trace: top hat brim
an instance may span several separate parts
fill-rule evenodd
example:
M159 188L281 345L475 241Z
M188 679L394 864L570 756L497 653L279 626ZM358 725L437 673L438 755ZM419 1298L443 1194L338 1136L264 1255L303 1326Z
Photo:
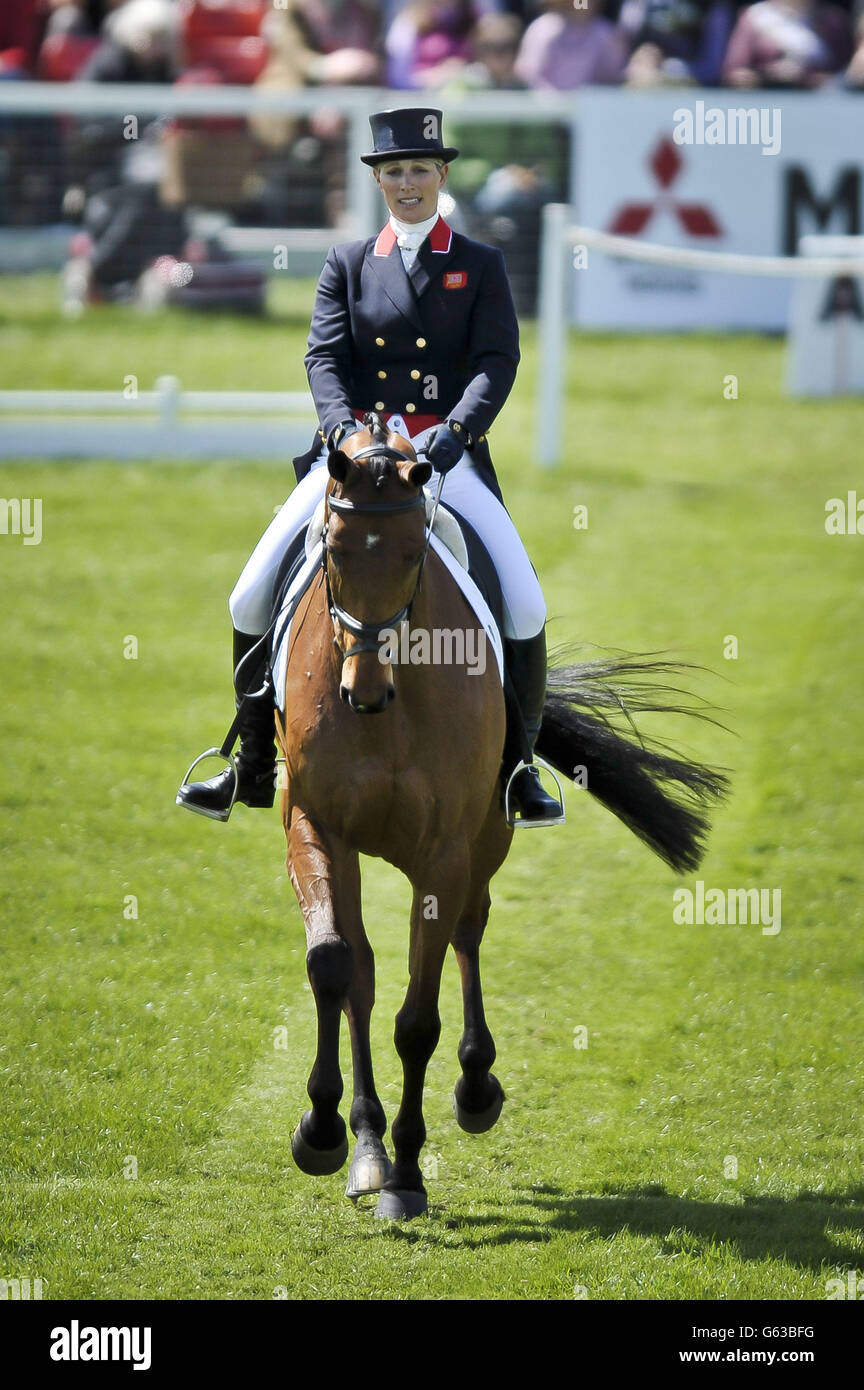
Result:
M448 164L460 154L457 148L447 147L431 150L427 148L400 149L383 152L374 152L360 156L361 161L370 166L385 162L408 158L439 159Z

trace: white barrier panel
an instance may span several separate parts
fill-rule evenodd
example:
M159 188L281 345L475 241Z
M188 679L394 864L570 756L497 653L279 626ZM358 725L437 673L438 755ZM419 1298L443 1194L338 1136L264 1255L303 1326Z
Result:
M864 394L864 276L848 273L825 279L800 279L795 288L790 319L787 377L788 393L799 396L829 396L847 394ZM850 259L850 267L864 261L864 237L810 237L801 238L801 255L807 258L827 256Z
M864 227L864 102L859 94L682 89L644 94L590 89L582 94L577 167L577 220L603 232L682 249L773 257L795 256L802 234L858 235ZM636 264L589 253L573 276L577 322L590 327L633 329L739 329L781 331L786 328L790 289L782 278L714 276L691 264Z
M156 459L232 459L271 458L289 461L310 447L318 421L309 393L219 392L183 392L176 377L161 377L152 392L140 392L130 399L118 391L0 391L0 460L105 458L118 461Z

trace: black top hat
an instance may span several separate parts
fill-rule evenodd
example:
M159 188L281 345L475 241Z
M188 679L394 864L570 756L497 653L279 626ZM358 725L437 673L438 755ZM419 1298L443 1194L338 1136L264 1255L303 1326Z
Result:
M385 160L404 158L439 158L448 163L458 155L458 149L443 146L441 138L442 114L440 110L423 108L400 108L374 114L369 117L374 143L374 152L360 156L362 162L372 166Z

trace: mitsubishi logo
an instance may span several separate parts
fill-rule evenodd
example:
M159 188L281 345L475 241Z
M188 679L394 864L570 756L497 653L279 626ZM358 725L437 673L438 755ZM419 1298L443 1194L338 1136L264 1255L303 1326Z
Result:
M678 202L668 191L681 173L684 162L678 148L669 137L662 137L658 142L648 162L661 190L652 203L626 203L617 212L608 230L614 234L636 236L645 229L657 211L663 210L673 213L689 236L722 236L722 228L709 208L701 204Z

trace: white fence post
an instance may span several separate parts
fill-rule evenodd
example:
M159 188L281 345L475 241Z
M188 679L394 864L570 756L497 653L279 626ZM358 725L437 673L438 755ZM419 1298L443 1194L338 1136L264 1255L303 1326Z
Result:
M569 282L564 241L570 210L568 205L551 203L544 206L541 245L539 300L537 423L538 461L542 466L553 466L559 462L561 442L561 415L567 341L567 302Z
M158 396L160 425L168 437L174 433L178 422L180 387L179 379L172 375L164 375L157 378L155 385L156 392Z
M354 234L358 239L373 235L377 232L378 205L378 195L371 168L361 162L360 156L368 151L372 139L368 122L368 112L358 105L351 112L348 136L348 202L354 225Z

